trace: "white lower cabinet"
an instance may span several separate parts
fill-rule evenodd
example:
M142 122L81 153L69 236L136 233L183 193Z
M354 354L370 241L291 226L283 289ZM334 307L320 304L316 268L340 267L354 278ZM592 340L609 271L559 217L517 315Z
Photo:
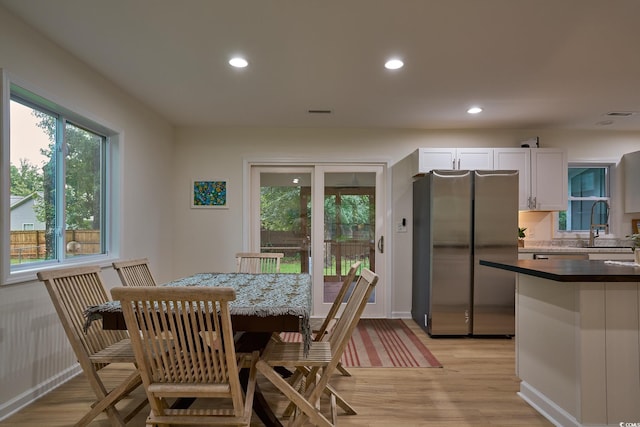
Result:
M516 341L516 370L521 382L519 395L556 425L576 427L634 425L640 420L640 335L639 327L640 282L559 282L518 273L516 301L517 324Z

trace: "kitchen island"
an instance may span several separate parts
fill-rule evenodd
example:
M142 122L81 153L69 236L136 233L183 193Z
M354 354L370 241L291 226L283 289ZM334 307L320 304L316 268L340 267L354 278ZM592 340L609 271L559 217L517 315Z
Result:
M509 263L480 260L480 264L517 273L516 292L516 373L521 381L519 395L558 426L618 426L622 423L640 423L640 267L607 263L600 261L558 259L554 260L521 260Z

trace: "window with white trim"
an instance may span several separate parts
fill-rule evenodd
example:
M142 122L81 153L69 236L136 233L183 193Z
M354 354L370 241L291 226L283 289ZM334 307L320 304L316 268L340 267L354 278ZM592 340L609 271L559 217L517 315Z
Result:
M609 223L609 212L603 201L610 205L610 174L611 168L609 164L569 164L568 171L568 209L558 213L558 231L589 231L592 220L591 216L593 207L593 220L595 224Z
M2 225L8 250L3 250L3 275L5 280L15 274L52 265L95 262L108 256L111 231L109 227L109 204L111 146L110 139L114 134L108 128L17 85L4 83L4 89L9 88L9 97L3 96L3 109L10 114L3 114L3 121L8 120L10 133L3 133L3 152L8 153L1 166L3 170L9 169L9 193L3 192L3 198L12 198L11 211ZM22 226L28 217L32 227ZM22 197L25 203L12 203Z

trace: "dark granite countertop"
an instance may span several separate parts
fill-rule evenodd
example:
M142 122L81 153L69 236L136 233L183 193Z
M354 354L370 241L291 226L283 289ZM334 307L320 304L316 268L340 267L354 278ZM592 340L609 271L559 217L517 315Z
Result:
M512 262L498 262L487 260L479 260L480 265L492 267L560 282L640 282L640 267L612 264L608 264L604 261L588 260L575 260L558 259L554 260L520 260Z
M556 246L555 246L527 246L523 248L518 248L518 253L541 253L545 254L550 253L550 254L557 253L610 253L617 254L621 253L626 254L633 254L631 247L624 247L620 246L612 247L601 246L589 247Z
M629 254L633 253L630 247L623 247L619 246L615 247L598 246L594 247L582 247L560 246L528 246L523 248L518 248L518 253L544 253L542 254L551 253L610 253L619 254L617 253Z

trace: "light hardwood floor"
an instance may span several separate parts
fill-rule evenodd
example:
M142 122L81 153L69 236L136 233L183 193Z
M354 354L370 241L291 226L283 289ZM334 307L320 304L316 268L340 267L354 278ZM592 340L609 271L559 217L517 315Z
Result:
M445 367L441 368L350 368L353 377L336 377L333 384L358 411L358 415L349 416L341 414L338 421L339 426L370 426L374 427L463 426L551 426L553 425L517 396L518 380L514 373L515 353L515 340L503 339L430 338L412 321L406 321ZM91 392L83 376L78 376L1 423L0 426L70 426L83 415L92 400ZM269 383L259 381L268 400L281 414L285 403ZM131 368L126 365L105 368L105 378L116 379L123 377ZM148 406L130 422L128 426L144 426ZM91 425L98 427L111 425L102 413ZM262 426L261 422L254 416L251 426ZM139 389L134 392L139 396L144 390Z

